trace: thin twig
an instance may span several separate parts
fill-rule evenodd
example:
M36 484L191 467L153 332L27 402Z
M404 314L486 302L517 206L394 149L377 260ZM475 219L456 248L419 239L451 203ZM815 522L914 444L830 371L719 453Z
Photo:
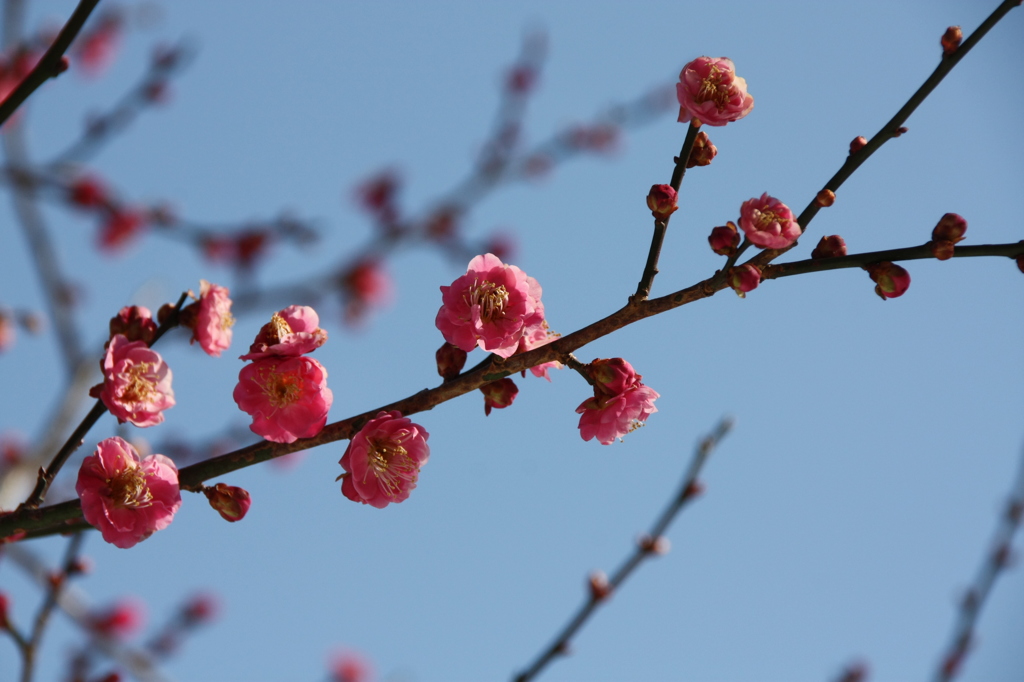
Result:
M647 559L664 551L665 541L663 535L685 505L700 493L697 478L708 457L733 426L732 418L724 418L697 446L680 486L647 535L642 538L633 551L613 574L606 584L593 584L588 597L565 627L529 667L514 678L515 682L526 682L535 678L554 658L567 652L571 640L601 604Z

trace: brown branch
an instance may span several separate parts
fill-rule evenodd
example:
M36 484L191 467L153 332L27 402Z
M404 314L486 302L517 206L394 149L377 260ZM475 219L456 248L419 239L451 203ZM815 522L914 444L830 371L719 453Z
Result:
M58 35L55 41L32 70L21 82L0 104L0 126L6 121L29 96L44 83L51 78L55 78L66 69L63 56L100 0L80 0L78 5Z
M632 552L606 583L591 583L591 589L587 599L554 640L527 669L515 677L515 682L526 682L535 678L554 658L567 652L571 640L601 604L647 559L664 551L665 541L663 535L684 506L700 493L697 478L708 457L733 426L732 419L724 418L716 427L713 432L704 438L697 447L677 493L673 497L648 534L642 538Z

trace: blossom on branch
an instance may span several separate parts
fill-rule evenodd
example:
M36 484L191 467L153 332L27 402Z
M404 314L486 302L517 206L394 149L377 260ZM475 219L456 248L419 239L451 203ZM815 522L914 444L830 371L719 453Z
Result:
M449 286L441 286L443 303L436 316L435 324L448 342L468 352L478 347L507 359L519 349L519 340L544 322L544 309L541 299L542 289L535 279L528 276L516 266L503 264L493 253L474 257L470 262L466 274L458 278Z
M513 380L506 377L483 385L478 389L483 393L485 400L484 406L485 412L485 417L490 415L492 408L501 409L512 405L518 393L518 389Z
M891 262L883 262L866 265L862 267L876 284L875 291L882 299L895 298L903 295L909 287L911 279L908 271L902 267Z
M677 202L677 191L670 185L662 184L652 186L647 197L647 204L656 220L664 222L678 209Z
M731 268L728 274L728 280L730 285L740 298L745 298L746 293L758 287L761 280L761 271L758 267L748 263Z
M533 327L520 339L518 353L523 353L547 344L560 337L559 333L551 331L545 319L540 325ZM561 369L563 365L557 361L549 361L529 368L530 372L536 377L545 379L550 382L549 369ZM521 374L525 378L525 369Z
M745 117L754 108L754 98L747 93L746 80L735 75L734 63L726 58L699 57L689 63L682 69L675 89L680 107L678 121L701 125L722 126Z
M222 351L227 350L232 342L234 319L230 311L232 302L229 296L229 289L200 279L201 286L200 297L197 306L194 322L191 326L193 330L192 343L198 341L202 349L209 355L219 357Z
M120 548L129 548L170 524L181 503L177 470L172 460L162 455L153 455L140 460L134 448L121 438L113 437L100 441L94 454L85 458L79 471L76 490L81 500L82 514L87 522L101 531L104 540Z
M594 383L594 397L583 402L575 411L581 415L579 426L581 437L587 441L596 437L599 442L606 445L636 429L652 414L657 411L653 401L660 396L657 392L641 383L642 376L636 373L628 362L620 357L608 360L597 359L587 366L587 371Z
M148 427L164 422L163 411L175 405L174 393L171 387L172 377L171 371L160 355L149 348L145 341L129 341L123 334L117 334L110 340L102 365L105 381L91 389L90 395L99 398L120 423L129 422L139 427Z
M823 236L811 254L811 259L822 259L845 256L847 253L847 248L844 239L838 235L833 235L829 236Z
M216 510L224 519L230 522L235 522L244 518L251 505L251 498L249 492L242 488L221 483L211 487L204 487L203 492L206 496L212 508Z
M317 361L303 356L295 357L265 357L244 366L239 375L239 381L234 390L233 397L240 409L252 416L253 420L250 429L267 440L275 442L290 443L300 438L309 438L319 433L326 423L328 413L333 401L333 393L327 386L327 370Z
M428 433L423 428L404 417L397 411L380 411L376 418L370 420L352 439L339 463L346 471L339 477L342 481L341 492L349 499L379 508L406 500L416 486L420 469L429 459Z
M784 203L764 192L760 198L752 198L741 205L739 224L749 241L760 248L778 249L790 246L801 234L801 229L792 211Z
M726 256L732 256L736 251L740 243L740 240L737 228L733 222L729 221L723 226L717 226L713 228L708 238L709 245L716 254Z
M262 327L251 346L248 354L241 356L241 360L257 360L273 356L282 357L295 357L311 352L325 343L327 339L327 332L319 327L319 318L313 307L292 305L274 314L269 322Z
M145 217L140 210L132 208L126 209L116 209L111 211L100 228L99 241L101 249L107 251L112 251L123 247L141 231L145 223Z
M151 310L143 306L125 306L119 312L117 316L111 318L109 325L111 339L118 334L124 335L129 341L144 341L147 346L152 342L157 330L157 324L152 318Z

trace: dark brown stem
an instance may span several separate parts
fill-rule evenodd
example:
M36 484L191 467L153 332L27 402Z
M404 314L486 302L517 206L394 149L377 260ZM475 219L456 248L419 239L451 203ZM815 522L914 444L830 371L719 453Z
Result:
M46 81L57 76L64 71L63 56L100 0L81 0L71 16L58 35L55 41L32 70L21 82L0 104L0 126L4 123L31 94Z
M658 262L660 258L660 253L668 227L670 216L662 220L655 219L653 236L648 256L642 276L633 299L639 301L646 300L650 293L654 278L658 273ZM686 166L700 127L690 123L679 156L677 157L670 184L678 192L686 170Z
M697 447L677 493L672 497L666 508L654 524L647 536L640 541L634 550L608 580L609 594L614 592L643 562L658 553L658 543L663 541L663 535L686 504L695 498L698 493L696 486L698 476L709 455L734 425L731 419L725 417L716 427L713 432L704 438ZM572 639L606 598L592 592L566 626L527 669L514 678L515 682L526 682L533 679L553 660L567 650Z

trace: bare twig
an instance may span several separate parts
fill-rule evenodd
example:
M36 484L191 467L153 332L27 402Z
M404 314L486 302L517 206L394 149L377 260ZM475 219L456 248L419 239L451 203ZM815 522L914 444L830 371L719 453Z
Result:
M700 493L697 478L708 457L733 426L731 418L723 418L712 432L699 443L679 488L648 534L641 539L634 550L607 581L592 579L588 597L565 627L529 667L514 678L516 682L526 682L535 678L556 657L566 652L572 639L606 598L613 592L647 559L666 551L667 545L663 535L685 505Z

